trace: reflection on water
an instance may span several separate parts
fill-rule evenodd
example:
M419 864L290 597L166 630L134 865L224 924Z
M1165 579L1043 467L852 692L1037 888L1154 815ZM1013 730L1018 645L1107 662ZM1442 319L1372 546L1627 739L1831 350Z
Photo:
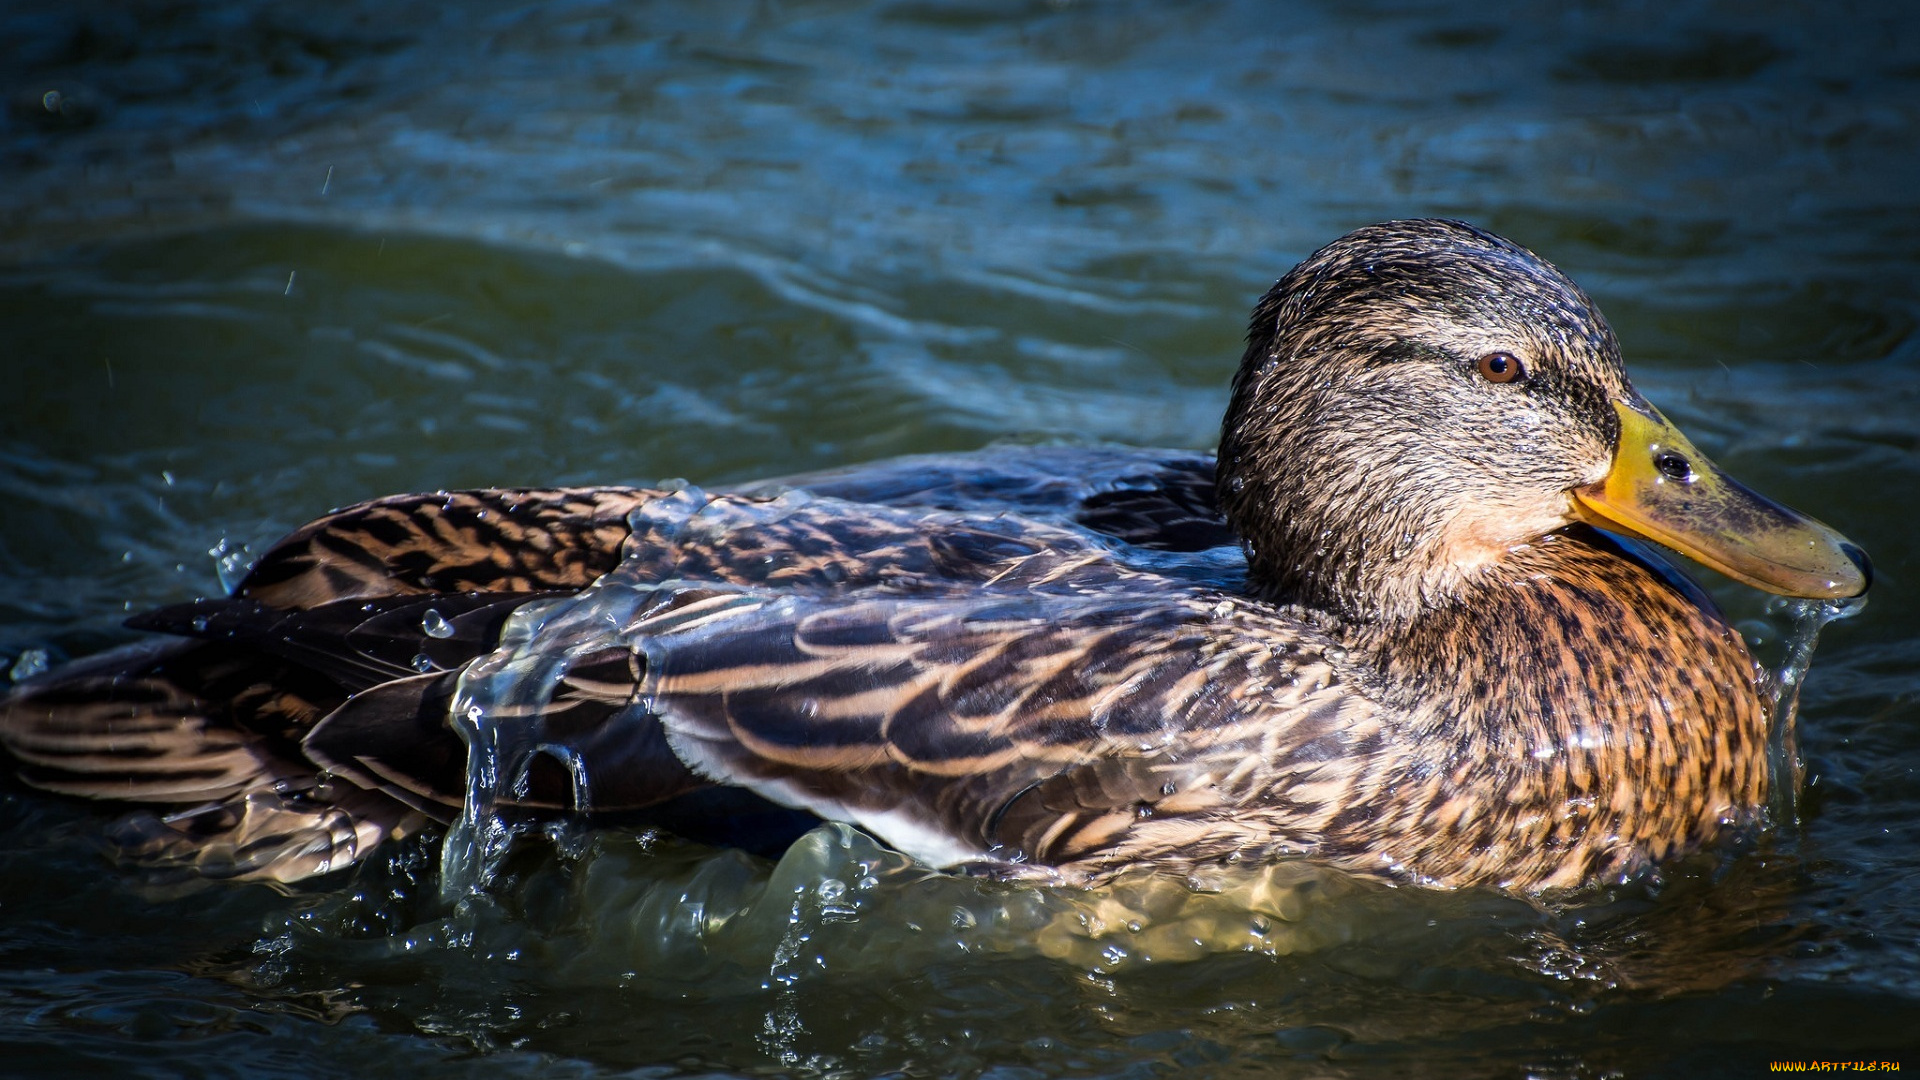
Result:
M1541 251L1593 292L1616 325L1639 386L1734 474L1839 526L1877 558L1876 604L1828 631L1807 679L1782 678L1781 762L1804 761L1805 798L1767 835L1565 907L1385 888L1286 864L1203 884L1145 878L1082 894L924 873L849 831L823 828L776 862L626 831L501 835L443 896L436 835L293 896L250 887L154 897L97 858L94 811L0 789L0 1012L15 1073L356 1074L1188 1075L1753 1075L1772 1059L1899 1057L1920 1027L1920 853L1902 825L1920 813L1920 608L1903 600L1920 472L1916 281L1920 44L1913 11L1869 3L1820 7L1522 5L1484 10L1388 3L803 3L98 3L0 10L0 668L25 670L125 639L123 614L219 590L263 545L327 508L398 490L692 478L715 486L897 455L1066 438L1202 448L1212 444L1249 302L1307 250L1365 221L1426 212L1468 217ZM1785 615L1724 582L1714 592L1772 665L1792 659Z

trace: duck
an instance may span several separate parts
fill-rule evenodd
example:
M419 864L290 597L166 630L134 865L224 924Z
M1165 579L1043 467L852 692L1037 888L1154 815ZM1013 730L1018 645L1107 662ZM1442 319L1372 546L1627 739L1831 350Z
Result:
M153 636L18 683L0 705L0 744L27 786L133 807L108 833L131 863L190 876L289 883L344 869L396 838L478 813L633 822L734 843L784 822L845 821L935 869L1092 886L1131 870L1178 872L1295 858L1394 883L1536 894L1622 880L1755 827L1771 792L1763 674L1733 624L1665 551L1785 597L1858 597L1872 581L1868 556L1832 528L1746 488L1711 462L1630 383L1616 336L1592 300L1560 270L1518 244L1459 220L1419 219L1364 226L1311 253L1257 302L1214 454L1106 446L1013 446L884 462L710 492L694 486L462 490L386 497L326 514L272 546L228 596L175 605L128 621Z

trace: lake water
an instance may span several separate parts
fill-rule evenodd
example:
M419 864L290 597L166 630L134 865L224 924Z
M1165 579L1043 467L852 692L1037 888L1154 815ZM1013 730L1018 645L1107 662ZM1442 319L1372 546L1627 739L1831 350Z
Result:
M1866 613L1827 628L1802 700L1809 782L1798 823L1579 907L1544 911L1498 894L1419 894L1281 866L1210 895L1143 880L1098 893L1019 889L922 872L849 830L817 830L778 863L645 834L561 831L522 842L484 895L442 907L431 837L288 896L260 887L160 890L100 856L106 809L0 788L0 1058L8 1075L461 1076L1753 1076L1777 1060L1920 1061L1920 625L1909 580L1920 478L1920 7L1677 2L1459 7L1436 3L421 3L8 5L0 36L0 672L126 641L126 613L217 591L279 534L329 508L392 492L486 485L725 482L1011 438L1211 447L1252 300L1307 251L1366 221L1431 214L1466 217L1538 250L1590 289L1617 327L1640 386L1733 474L1836 525L1873 553L1879 576ZM1752 591L1713 578L1714 593L1771 656L1783 621Z

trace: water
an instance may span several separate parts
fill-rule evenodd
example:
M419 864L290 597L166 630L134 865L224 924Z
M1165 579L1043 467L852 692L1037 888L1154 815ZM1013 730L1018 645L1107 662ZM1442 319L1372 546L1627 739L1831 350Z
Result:
M28 669L125 639L125 612L218 591L268 542L322 510L388 492L480 485L740 480L1017 437L1209 447L1252 299L1307 250L1367 220L1430 212L1468 217L1541 251L1590 289L1616 324L1641 388L1733 474L1836 525L1876 557L1873 606L1827 629L1798 697L1802 800L1765 838L1577 908L1543 910L1502 896L1418 894L1313 874L1075 894L929 876L848 832L820 831L776 863L625 831L522 835L443 897L437 833L289 895L254 886L165 895L98 857L105 812L13 790L0 791L0 1006L12 1073L339 1075L1754 1075L1771 1059L1920 1059L1920 850L1906 826L1920 810L1920 626L1906 592L1920 448L1920 275L1920 17L1882 4L1793 9L1705 3L1456 10L1422 4L870 3L623 5L84 5L0 11L0 607L0 666ZM1708 582L1772 666L1788 659L1787 624L1750 590Z
M1771 815L1776 823L1799 825L1799 798L1805 779L1805 762L1799 752L1798 711L1800 688L1808 673L1821 630L1832 621L1856 616L1866 607L1866 596L1832 601L1820 601L1777 598L1768 605L1780 615L1791 616L1791 625L1784 635L1784 653L1778 665L1767 673L1765 699L1770 720L1769 745L1769 769L1773 779Z

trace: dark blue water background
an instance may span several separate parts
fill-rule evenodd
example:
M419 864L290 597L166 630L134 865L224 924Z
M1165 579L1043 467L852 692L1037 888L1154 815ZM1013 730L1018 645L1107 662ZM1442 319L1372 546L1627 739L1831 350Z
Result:
M9 4L0 26L0 670L121 642L125 612L214 592L268 542L319 511L383 493L455 486L742 479L1016 437L1210 447L1251 300L1304 253L1360 223L1407 215L1460 215L1516 238L1572 272L1613 318L1641 387L1734 474L1837 525L1875 554L1881 577L1865 615L1829 628L1804 695L1809 786L1801 825L1578 909L1544 911L1497 895L1425 895L1285 873L1218 898L1150 886L1103 896L1010 890L918 872L853 833L819 832L780 865L627 833L567 834L523 844L485 899L440 909L429 842L287 896L259 887L160 892L100 856L103 811L9 789L0 794L0 1058L8 1075L454 1076L1755 1076L1773 1059L1899 1060L1920 1069L1920 630L1910 582L1920 483L1920 8L1886 3L963 3ZM1765 652L1780 633L1760 596L1711 582Z

